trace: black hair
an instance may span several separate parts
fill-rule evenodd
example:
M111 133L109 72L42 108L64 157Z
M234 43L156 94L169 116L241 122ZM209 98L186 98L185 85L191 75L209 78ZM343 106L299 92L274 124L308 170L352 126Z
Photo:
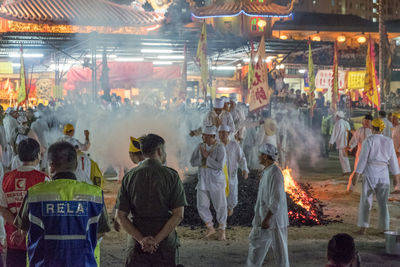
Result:
M18 148L18 153L19 159L23 162L29 162L34 161L39 158L40 148L40 144L35 140L31 138L30 138L23 140L19 143Z
M372 130L375 131L380 132L380 127L378 127L372 126Z
M67 142L63 141L64 142L58 142L53 144L49 147L48 154L48 159L50 163L54 165L55 170L66 171L75 171L77 166L77 153L75 147L71 144Z
M386 112L382 110L383 111L379 111L379 116L384 117L386 117Z
M328 244L328 250L327 252L328 260L330 260L337 264L347 264L351 262L355 255L355 245L354 240L350 235L343 233L336 235L332 237Z
M372 121L373 119L372 115L368 114L366 115L365 115L364 119Z
M144 156L149 156L153 155L160 146L165 144L165 140L160 136L155 134L149 134L145 136L140 140L140 145L142 152Z

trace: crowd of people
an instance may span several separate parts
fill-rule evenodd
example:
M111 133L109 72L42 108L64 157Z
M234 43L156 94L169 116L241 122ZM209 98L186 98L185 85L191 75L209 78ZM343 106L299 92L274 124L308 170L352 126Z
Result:
M400 151L400 113L387 118L386 112L379 112L380 117L365 116L362 127L351 133L352 128L343 111L323 113L317 130L311 128L304 122L297 108L278 104L257 114L249 113L247 106L239 102L236 93L217 99L210 105L206 102L196 107L189 103L178 103L169 106L167 111L178 115L172 128L179 124L188 130L179 141L185 144L173 156L179 158L176 168L194 167L198 175L197 192L197 210L206 227L205 238L216 235L218 240L226 240L227 218L233 214L238 202L238 174L247 179L251 169L263 169L255 207L246 266L261 266L270 247L272 247L278 266L289 266L287 239L288 215L282 168L294 168L300 153L307 154L309 158L327 156L329 148L336 143L343 175L349 175L348 191L362 178L362 187L358 224L363 234L369 226L369 214L375 193L380 211L379 230L389 230L389 216L387 201L390 190L389 169L394 176L395 191L399 191L400 181L399 161ZM79 266L83 261L87 267L100 265L99 247L103 235L110 230L103 194L104 172L109 166L100 166L88 152L92 146L92 139L85 120L89 116L98 117L99 121L116 121L141 110L151 120L164 112L157 103L153 105L123 103L114 94L109 102L104 99L96 103L84 98L80 99L80 105L90 105L96 108L86 110L68 100L46 106L40 104L36 108L0 110L2 118L0 128L1 162L0 214L5 226L0 235L2 248L7 247L6 266L26 266L27 255L30 265L63 266ZM184 217L184 208L187 204L182 181L178 171L167 166L167 141L160 135L144 131L141 136L129 137L129 157L134 168L112 164L120 178L121 185L111 219L115 230L125 229L129 236L126 266L175 266L179 240L175 229ZM353 248L352 252L337 250L328 254L330 267L339 259L344 265L358 259ZM285 97L300 107L307 104L308 99L293 90ZM331 245L332 249L343 241L343 246L354 246L354 242L344 235L339 235ZM357 148L354 172L350 166L348 154ZM77 124L84 127L82 140L76 139ZM210 208L212 203L216 213L217 230ZM320 93L317 104L324 107L324 96ZM347 256L337 257L342 251ZM168 140L171 146L179 145Z

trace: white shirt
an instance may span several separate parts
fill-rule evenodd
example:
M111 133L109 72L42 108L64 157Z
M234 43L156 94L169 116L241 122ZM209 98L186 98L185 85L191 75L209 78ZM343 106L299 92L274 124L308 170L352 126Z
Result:
M343 119L339 119L335 124L333 130L329 143L333 145L335 142L336 144L337 149L342 149L346 147L347 147L348 137L348 131L350 131L350 126L348 122Z
M235 106L235 108L230 110L230 113L232 117L235 127L236 131L239 131L241 139L242 137L243 139L243 132L245 117L243 110L237 106Z
M351 149L355 148L357 145L359 150L360 149L361 149L363 141L369 136L372 135L372 132L370 128L361 127L355 131L350 141L350 143L349 145Z
M5 129L6 139L9 144L11 144L11 139L14 133L16 128L18 127L18 123L16 119L10 115L8 113L3 120L3 124Z
M388 184L390 183L389 178L389 168L393 175L400 174L399 166L395 152L393 142L390 138L386 137L381 134L374 134L370 136L363 142L358 164L357 167L356 172L362 174L366 177L377 179L381 179L381 183Z
M260 181L259 186L256 204L254 209L255 213L252 224L255 227L260 227L269 210L274 214L271 218L271 222L270 229L287 227L289 225L287 205L286 196L284 189L284 178L282 173L279 167L275 164L274 164L264 169L262 177Z
M382 134L387 137L392 138L391 129L393 128L393 124L386 118L382 118L383 121L385 125L385 127Z
M93 184L92 180L90 179L91 177L91 163L90 159L88 155L84 153L78 153L77 158L78 165L76 170L75 173L77 180L77 181L84 182L88 184Z
M225 175L223 169L226 163L226 152L223 144L217 143L213 146L209 146L201 142L195 149L192 154L190 162L193 167L199 167L199 172L197 188L199 190L216 191L221 190L225 190L226 184ZM201 145L205 147L207 151L212 153L207 157L205 166L202 165L202 157L200 149Z
M236 130L234 122L232 116L228 111L227 113L224 109L219 115L216 114L214 110L211 110L206 116L203 121L203 127L214 125L215 126L218 128L217 124L216 121L216 120L218 116L221 122L221 125L226 125L230 127L231 131L232 132L236 132Z
M232 140L232 141L227 142L229 143L225 146L226 153L227 163L229 178L229 184L233 185L237 185L238 184L238 180L237 173L238 167L240 167L242 171L246 171L248 173L249 171L247 167L247 162L244 154L243 151L237 141Z
M40 118L38 119L32 123L31 128L36 134L42 147L45 149L47 149L48 145L47 135L49 132L49 128L47 123L44 119Z
M395 126L392 132L392 139L394 144L395 150L395 152L400 152L400 125Z

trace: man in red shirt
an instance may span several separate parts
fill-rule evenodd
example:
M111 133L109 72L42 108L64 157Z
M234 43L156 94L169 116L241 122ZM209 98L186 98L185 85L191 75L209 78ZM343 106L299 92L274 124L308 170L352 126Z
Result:
M13 223L16 215L21 207L23 201L28 189L34 185L49 179L46 174L37 170L40 160L40 145L36 140L29 138L28 139L21 141L18 147L18 153L19 159L23 162L23 166L4 174L4 178L1 182L0 199L0 215L4 218L6 222L5 226L7 238L7 247L6 266L18 267L21 266L26 266L26 245L25 236L22 231L17 229Z

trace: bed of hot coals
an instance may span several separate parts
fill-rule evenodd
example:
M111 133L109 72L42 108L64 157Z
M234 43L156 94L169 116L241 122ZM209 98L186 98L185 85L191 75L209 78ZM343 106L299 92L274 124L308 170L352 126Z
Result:
M323 204L317 199L312 196L311 191L311 185L298 183L291 178L290 170L285 169L283 172L285 179L285 189L287 198L289 221L291 226L305 226L324 225L333 222L339 222L336 220L328 219L323 213ZM239 176L238 197L238 203L232 216L228 218L228 225L233 226L251 226L252 219L254 215L254 207L257 197L259 180L261 173L257 171L251 171L249 178L245 180ZM197 176L186 176L184 184L188 205L185 209L185 215L181 225L195 227L204 225L198 214L196 206L196 192ZM211 208L213 214L215 219L215 211Z

